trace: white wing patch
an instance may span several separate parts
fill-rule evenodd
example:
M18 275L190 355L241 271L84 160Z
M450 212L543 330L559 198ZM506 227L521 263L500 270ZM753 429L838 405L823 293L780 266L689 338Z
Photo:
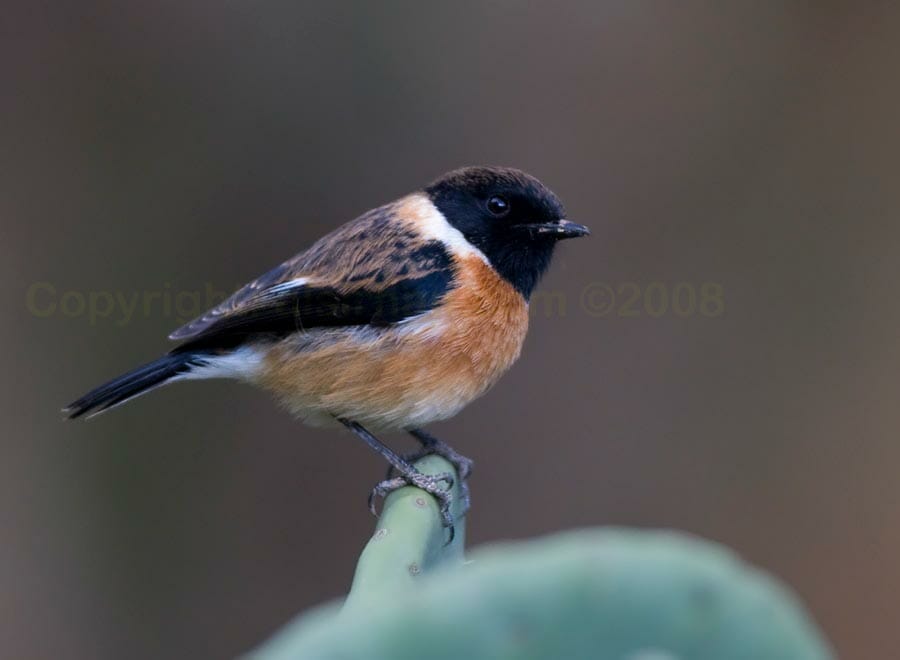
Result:
M310 282L309 278L303 277L293 279L270 287L262 292L263 295L268 296L277 296L283 293L306 286Z

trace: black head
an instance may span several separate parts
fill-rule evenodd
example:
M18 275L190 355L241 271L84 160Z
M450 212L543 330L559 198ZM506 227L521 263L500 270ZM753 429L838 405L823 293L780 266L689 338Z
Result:
M565 220L565 210L556 195L535 178L516 169L496 167L469 167L450 172L429 185L425 191L450 224L459 230L470 243L482 251L496 271L515 287L527 299L549 264L555 244L561 239L587 235L588 228Z

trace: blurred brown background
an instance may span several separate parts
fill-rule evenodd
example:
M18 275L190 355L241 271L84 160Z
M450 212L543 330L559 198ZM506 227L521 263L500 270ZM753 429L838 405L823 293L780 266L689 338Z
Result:
M898 11L888 3L729 2L401 3L196 2L8 3L0 30L2 172L0 274L6 312L0 510L0 656L8 658L219 658L250 649L299 610L345 593L358 553L372 528L364 497L384 465L352 436L298 426L264 394L227 382L175 385L86 424L61 422L57 409L88 388L168 349L165 335L183 319L159 299L126 322L120 309L94 320L78 304L95 291L128 295L230 289L281 261L339 223L466 163L513 164L539 176L563 198L572 218L594 228L593 238L563 245L541 290L566 299L566 310L535 307L524 357L496 389L436 432L478 460L469 529L471 544L602 524L681 528L725 543L793 585L845 658L887 657L896 647L900 565L898 227ZM655 280L671 295L677 282L720 285L726 305L721 313L652 314L642 298ZM636 318L592 308L597 283L640 290Z

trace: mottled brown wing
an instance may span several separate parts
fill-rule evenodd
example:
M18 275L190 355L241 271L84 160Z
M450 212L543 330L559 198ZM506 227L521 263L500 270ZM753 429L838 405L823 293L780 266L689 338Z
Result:
M242 288L219 305L172 333L169 339L188 340L188 345L231 346L254 334L280 335L287 332L325 326L393 323L431 308L452 283L452 261L440 242L422 240L396 213L402 201L371 211L322 238L306 251L295 256Z
M217 306L209 310L199 317L180 327L169 335L169 339L178 341L192 338L204 332L221 320L244 309L248 309L265 305L266 299L272 297L272 287L294 279L291 275L292 269L291 265L293 260L303 256L299 254L244 286Z

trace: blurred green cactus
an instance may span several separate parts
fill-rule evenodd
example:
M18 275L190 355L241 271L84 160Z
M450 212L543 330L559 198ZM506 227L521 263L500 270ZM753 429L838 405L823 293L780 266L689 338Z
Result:
M473 553L472 561L462 565L463 522L459 521L456 541L447 546L433 497L410 487L388 496L377 530L362 554L346 606L330 605L305 613L251 656L263 660L294 658L325 660L486 660L513 659L570 660L829 660L834 655L793 596L770 577L745 564L726 548L676 532L609 529L576 531L534 541L499 544ZM416 464L431 474L449 469L444 459L430 457Z

